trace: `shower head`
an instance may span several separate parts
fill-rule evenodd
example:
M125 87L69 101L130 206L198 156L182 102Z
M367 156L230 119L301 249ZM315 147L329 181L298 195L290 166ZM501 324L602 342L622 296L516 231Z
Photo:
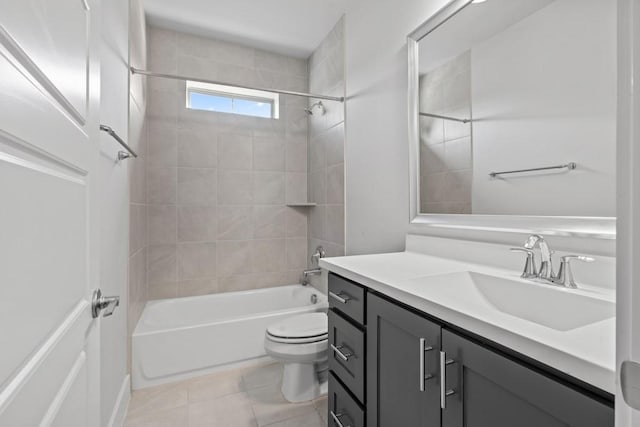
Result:
M310 116L314 114L313 109L317 107L320 111L322 116L326 113L326 109L323 104L322 101L318 101L310 106L309 108L305 108L304 111Z

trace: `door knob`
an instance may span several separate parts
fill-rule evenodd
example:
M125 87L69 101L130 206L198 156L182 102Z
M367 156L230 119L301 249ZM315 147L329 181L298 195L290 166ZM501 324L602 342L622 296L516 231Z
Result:
M115 309L119 304L120 296L113 296L107 297L103 296L101 290L97 288L93 294L91 307L92 309L92 317L95 318L99 317L100 313L103 313L103 317L106 317L112 315Z

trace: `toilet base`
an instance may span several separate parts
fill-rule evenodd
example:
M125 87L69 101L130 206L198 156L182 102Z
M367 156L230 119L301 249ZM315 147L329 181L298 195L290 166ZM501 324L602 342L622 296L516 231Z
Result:
M312 400L322 395L327 393L327 383L326 379L321 381L319 377L326 377L326 375L319 375L318 370L318 364L314 363L295 363L289 362L284 364L282 383L281 391L286 400L293 403L297 403Z

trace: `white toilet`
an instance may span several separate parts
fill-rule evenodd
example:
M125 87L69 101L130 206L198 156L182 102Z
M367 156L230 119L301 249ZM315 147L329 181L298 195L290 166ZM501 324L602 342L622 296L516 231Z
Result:
M265 336L265 350L269 356L284 363L284 367L282 383L282 393L289 402L301 402L311 400L327 393L328 343L328 319L326 313L308 313L290 317L270 325L267 329Z

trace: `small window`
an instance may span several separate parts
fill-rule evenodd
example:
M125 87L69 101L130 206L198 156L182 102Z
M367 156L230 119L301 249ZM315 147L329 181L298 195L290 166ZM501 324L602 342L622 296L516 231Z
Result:
M239 88L231 86L187 81L186 88L186 107L192 109L237 114L256 117L279 119L279 94L271 92Z

